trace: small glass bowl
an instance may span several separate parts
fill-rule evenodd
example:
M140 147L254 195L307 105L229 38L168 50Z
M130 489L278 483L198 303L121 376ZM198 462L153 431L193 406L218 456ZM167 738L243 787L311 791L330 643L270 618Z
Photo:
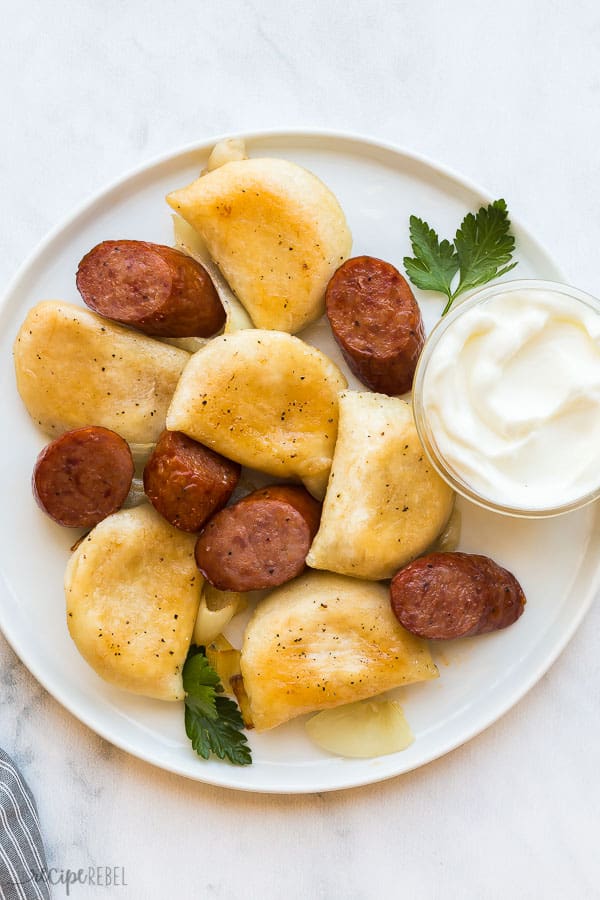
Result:
M598 484L593 490L567 503L541 508L523 508L509 503L501 504L480 493L471 485L446 461L437 444L427 416L423 398L424 386L428 365L442 336L466 313L475 307L481 306L499 295L522 290L534 291L539 290L562 294L583 304L600 314L600 301L587 293L562 283L533 279L521 279L511 281L499 282L490 287L477 291L467 299L461 302L438 322L427 339L415 371L412 400L415 422L418 434L431 463L442 478L460 495L484 508L500 514L523 518L544 518L560 515L587 505L600 497L600 450L599 446Z

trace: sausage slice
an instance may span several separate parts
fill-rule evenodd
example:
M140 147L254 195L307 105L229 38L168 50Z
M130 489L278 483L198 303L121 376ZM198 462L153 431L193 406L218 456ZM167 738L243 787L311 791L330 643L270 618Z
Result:
M77 287L86 305L99 314L123 324L132 326L149 335L167 337L211 336L221 329L225 321L225 312L209 275L199 263L177 250L166 246L135 240L103 241L86 254L79 264L76 279Z
M306 556L319 524L321 505L300 486L277 485L256 491L214 516L199 536L195 551L197 565L206 579L218 589L241 592L276 587L292 579L304 569Z
M415 368L425 340L424 328L419 307L407 282L393 265L373 257L363 256L349 259L336 272L329 283L326 294L326 310L334 336L351 371L372 390L391 395L398 395L411 390Z
M148 498L159 513L173 525L187 532L198 532L213 514L224 507L236 487L241 471L240 465L224 457L180 432L164 431L146 465L143 472L144 489Z
M488 557L458 552L429 554L414 561L399 571L391 581L391 602L392 608L401 625L415 635L430 639L451 639L486 633L507 627L516 621L523 612L526 600L522 589L515 576Z
M39 455L35 464L32 481L33 493L40 508L59 524L68 527L91 528L121 507L127 497L134 473L134 463L128 443L115 432L100 426L88 426L67 432L46 446Z

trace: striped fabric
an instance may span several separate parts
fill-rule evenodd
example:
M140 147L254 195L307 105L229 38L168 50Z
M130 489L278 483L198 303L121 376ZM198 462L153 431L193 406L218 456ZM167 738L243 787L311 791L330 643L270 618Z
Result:
M50 900L49 888L44 876L47 870L37 810L32 794L17 768L8 755L0 748L0 900Z

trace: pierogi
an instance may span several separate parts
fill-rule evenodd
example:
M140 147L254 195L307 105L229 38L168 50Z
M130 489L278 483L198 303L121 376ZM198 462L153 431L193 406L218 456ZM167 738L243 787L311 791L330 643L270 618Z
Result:
M137 694L172 701L184 699L182 669L189 649L199 604L203 580L195 565L194 554L195 536L178 530L165 521L148 503L132 509L122 510L110 516L92 530L70 557L65 574L65 590L69 631L80 653L97 674L110 683Z
M227 457L244 465L275 476L299 478L326 474L331 464L337 429L339 390L346 386L346 380L336 365L317 349L286 333L252 329L217 337L193 355L185 369L175 392L167 417L167 427L184 433Z
M226 321L222 332L226 334L243 329L252 328L253 324L248 314L227 283L218 267L212 259L204 242L198 232L179 216L173 215L174 238L177 249L194 259L204 267L209 274L226 313ZM188 338L168 339L169 343L182 347L190 352L194 352L204 346L211 338L190 337Z
M347 391L340 394L338 436L319 529L307 557L307 565L317 569L324 569L356 577L376 580L390 578L402 566L426 550L444 528L451 514L454 500L453 492L432 467L419 440L409 404L405 400L376 393Z
M352 239L342 210L334 194L312 173L294 163L280 159L237 159L217 166L186 187L168 194L167 203L199 233L229 284L248 312L256 327L296 333L323 314L325 289L331 276L350 254Z
M241 656L241 670L254 725L258 731L267 730L303 713L333 707L379 694L392 688L437 677L438 673L426 643L405 631L399 624L390 607L388 591L385 586L329 573L311 572L274 591L259 604L246 629Z
M58 301L43 301L30 310L15 340L14 357L18 391L31 417L49 435L55 438L65 431L92 424L112 429L129 442L143 444L155 442L164 428L167 409L180 376L189 358L188 353L114 323L78 306Z

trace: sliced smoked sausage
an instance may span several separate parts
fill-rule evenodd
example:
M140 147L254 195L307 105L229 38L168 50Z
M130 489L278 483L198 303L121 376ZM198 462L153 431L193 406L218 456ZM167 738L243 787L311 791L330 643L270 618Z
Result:
M321 506L303 487L276 485L256 491L214 516L199 536L196 546L196 563L206 579L218 589L242 592L275 587L292 579L304 569L306 556L319 526Z
M240 465L231 461L180 432L164 431L146 465L143 472L144 489L149 499L159 513L173 525L187 532L198 532L213 514L224 507L236 487L241 471Z
M351 371L372 390L391 395L399 395L411 389L415 368L425 340L424 329L419 307L407 282L392 264L368 256L350 258L336 271L329 283L326 294L326 310L334 336Z
M213 336L225 323L225 312L209 275L199 263L177 250L166 246L135 240L103 241L86 254L79 264L76 279L77 287L85 303L98 314L124 324L132 326L149 335L167 337Z
M88 426L67 432L46 446L38 456L34 469L32 481L33 493L40 507L61 526L91 528L121 507L128 495L134 472L134 463L128 443L115 432L100 426Z
M413 634L430 639L451 639L485 633L504 628L515 622L523 612L526 600L522 589L515 576L488 557L458 552L430 553L414 561L399 571L391 581L391 602L392 608L401 625Z

